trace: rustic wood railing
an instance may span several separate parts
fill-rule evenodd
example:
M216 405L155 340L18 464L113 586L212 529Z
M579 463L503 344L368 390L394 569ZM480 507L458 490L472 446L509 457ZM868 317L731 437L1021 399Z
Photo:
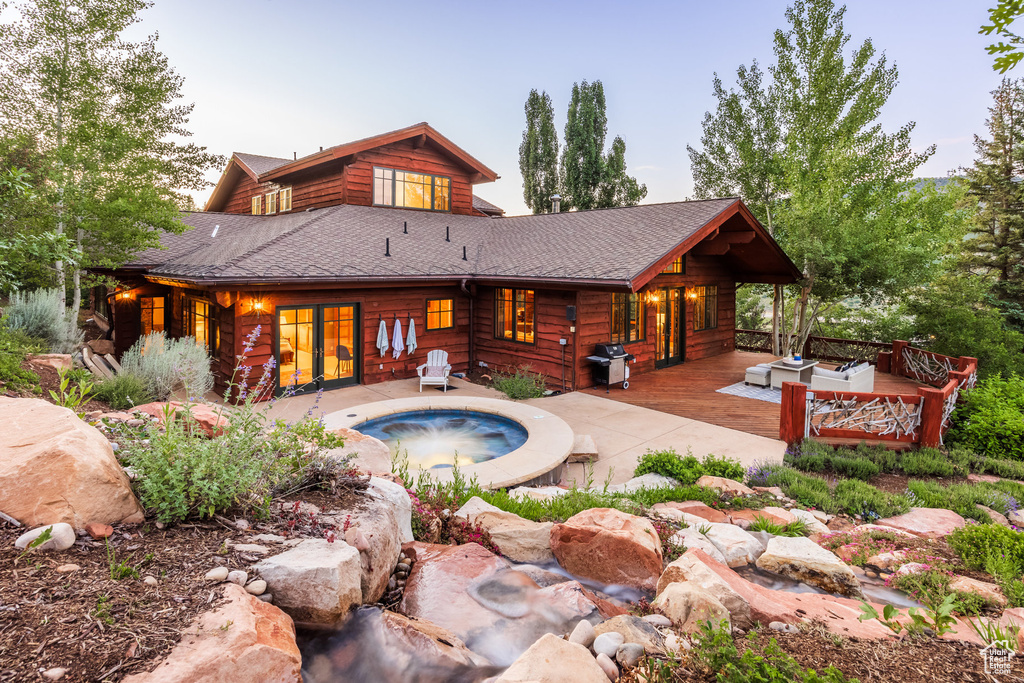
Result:
M891 350L892 345L881 342L810 336L802 348L803 357L827 361L838 362L859 361L875 362L880 352ZM766 331L736 329L736 348L740 350L770 353L772 349L771 333Z
M906 341L893 342L892 350L879 353L878 364L880 370L889 370L895 375L909 377L928 385L918 388L916 394L895 394L823 391L810 392L804 383L783 382L780 424L780 439L790 444L797 443L807 437L853 438L871 441L896 441L928 447L941 446L962 391L976 384L978 360L970 357L955 358L910 347Z

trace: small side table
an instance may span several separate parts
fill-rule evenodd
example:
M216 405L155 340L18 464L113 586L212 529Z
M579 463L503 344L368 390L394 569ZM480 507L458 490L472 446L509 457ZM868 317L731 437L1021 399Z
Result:
M781 389L782 383L787 381L798 382L809 385L811 380L812 368L818 364L818 361L804 360L799 365L791 364L780 360L769 364L772 369L771 376L771 386L777 389Z

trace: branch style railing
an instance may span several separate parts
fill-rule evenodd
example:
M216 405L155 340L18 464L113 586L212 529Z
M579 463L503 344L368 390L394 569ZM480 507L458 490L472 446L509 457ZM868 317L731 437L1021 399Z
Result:
M920 386L915 394L896 394L824 391L810 392L804 383L783 382L779 438L791 444L808 437L854 438L872 441L896 441L928 447L941 446L962 392L973 387L977 380L978 359L970 357L955 358L911 347L906 341L896 341L890 349L878 353L878 369L914 379L928 386Z
M875 362L880 352L891 350L891 345L887 343L814 336L809 336L802 349L803 357L834 362L846 362L851 361L866 362ZM767 331L736 329L736 348L739 350L770 353L772 349L771 333Z

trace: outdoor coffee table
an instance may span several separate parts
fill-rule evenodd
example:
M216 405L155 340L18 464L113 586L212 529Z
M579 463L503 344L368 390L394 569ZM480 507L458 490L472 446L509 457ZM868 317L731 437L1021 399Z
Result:
M771 374L771 387L781 389L782 383L787 381L798 382L809 385L811 380L812 368L818 364L818 361L807 360L803 360L799 365L787 363L783 360L779 360L769 364L772 369Z

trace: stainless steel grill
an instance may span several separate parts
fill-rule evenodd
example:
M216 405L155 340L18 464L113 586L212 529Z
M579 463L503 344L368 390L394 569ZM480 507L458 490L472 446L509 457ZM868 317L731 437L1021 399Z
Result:
M621 383L624 390L629 387L629 372L627 363L635 359L634 355L626 353L622 345L613 343L597 344L592 355L588 356L587 360L593 364L593 376L595 383L607 385L609 392L611 385Z

